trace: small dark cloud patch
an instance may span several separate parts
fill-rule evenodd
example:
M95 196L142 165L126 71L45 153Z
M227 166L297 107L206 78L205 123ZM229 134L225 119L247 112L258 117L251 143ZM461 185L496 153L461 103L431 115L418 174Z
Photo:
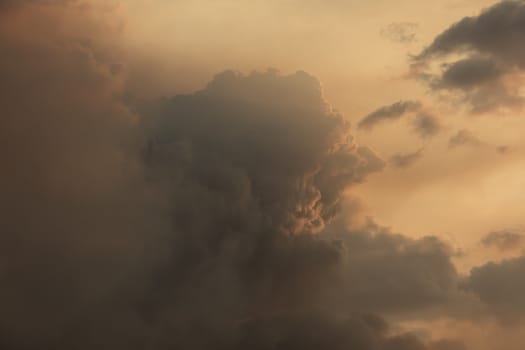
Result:
M504 146L498 146L496 149L496 150L499 154L504 155L508 154L511 150L512 149L508 146L502 145Z
M395 22L390 24L381 30L381 35L385 38L390 40L394 42L406 44L416 42L417 40L417 31L419 26L417 23L409 22Z
M481 241L482 245L486 247L492 248L493 247L499 250L504 251L513 250L517 248L521 247L525 240L525 235L514 231L506 230L500 231L494 231L487 234Z
M401 118L405 115L419 111L422 107L422 104L418 101L399 101L391 105L384 106L372 112L363 118L358 124L358 129L371 130L377 125L387 121L392 121L397 120Z
M449 148L456 148L462 146L479 146L483 144L481 140L473 133L469 130L465 129L461 129L453 136L449 140Z
M442 129L442 125L440 119L435 115L426 111L422 111L416 116L412 122L413 129L419 136L423 138L427 138L435 136L440 133Z
M412 118L411 125L416 134L422 138L427 138L435 136L441 131L442 127L440 119L437 116L425 109L420 101L412 100L408 100L404 101L399 101L393 104L381 107L372 112L359 121L358 128L369 131L381 124L388 122L396 121L405 118Z
M423 149L420 149L415 152L409 153L399 153L392 156L391 156L390 160L390 164L397 168L401 168L402 169L410 167L420 160L423 155Z

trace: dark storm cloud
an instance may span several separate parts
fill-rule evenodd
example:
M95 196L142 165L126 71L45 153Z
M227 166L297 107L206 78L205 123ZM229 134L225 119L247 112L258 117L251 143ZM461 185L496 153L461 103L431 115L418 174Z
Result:
M521 1L503 1L485 10L478 16L464 18L450 27L435 38L433 42L414 59L416 63L415 67L424 67L424 64L443 59L447 60L449 56L459 54L467 57L458 61L444 63L442 72L435 74L427 69L413 73L429 83L433 89L445 89L461 93L463 99L470 107L472 113L483 113L505 109L517 109L523 107L523 99L518 92L520 83L516 73L525 68L525 51L521 44L525 35L525 3Z
M432 349L414 336L395 332L374 312L398 315L443 305L453 297L457 277L450 248L434 237L412 239L393 233L371 222L361 230L345 230L334 223L345 191L383 168L385 163L369 149L355 144L348 123L325 102L319 81L304 71L284 76L275 71L245 75L229 71L219 74L201 92L144 102L127 91L125 75L130 68L112 41L118 42L118 34L92 9L60 2L48 9L29 1L13 9L26 20L1 22L0 138L2 166L0 212L3 233L0 248L0 347L8 350L59 349L225 349L338 349L387 350ZM35 19L44 24L37 31L32 28Z
M494 231L487 234L481 241L482 244L487 247L494 247L502 251L512 250L520 247L524 241L525 237L523 234L517 232L506 230L501 231Z
M151 156L149 160L154 167L162 165L161 172L169 175L169 169L155 159L166 153L181 155L180 163L199 157L200 163L188 163L185 168L186 174L177 169L178 175L204 182L211 181L219 183L237 180L229 186L246 186L235 190L245 192L246 200L254 199L258 207L277 229L285 229L293 232L312 231L320 228L335 215L343 189L363 181L367 174L383 169L383 162L368 149L356 146L349 133L349 125L341 116L331 111L322 98L319 82L311 76L302 72L284 77L275 72L255 73L245 77L235 72L226 72L217 76L205 90L186 96L178 96L160 102L145 112L151 116L147 121L154 129L156 142L150 145ZM172 157L173 162L180 161Z
M449 147L451 148L455 148L461 146L479 146L483 144L481 140L474 134L470 131L466 129L461 129L453 136L449 139Z
M121 100L124 91L120 75L126 68L115 73L113 53L101 55L95 39L87 46L78 42L76 32L91 37L102 29L80 26L73 28L49 27L47 32L34 32L25 27L3 28L1 34L8 42L2 48L2 149L5 169L1 183L4 238L1 250L0 340L5 349L116 349L174 348L195 349L217 348L234 349L247 342L264 349L273 338L258 339L244 333L243 325L279 318L278 336L284 348L320 348L326 342L340 347L360 344L365 349L378 349L396 339L374 328L383 323L378 319L333 320L334 308L325 296L335 293L345 274L345 253L340 242L313 235L336 217L343 192L385 165L371 150L355 145L349 133L349 125L324 102L318 80L303 72L284 77L275 72L256 73L246 76L231 72L220 74L201 92L134 105L132 112ZM324 328L319 338L303 339L310 325ZM35 14L42 20L57 20L61 17L47 11ZM303 314L319 312L327 322ZM67 13L81 17L87 13L80 11ZM353 310L353 302L348 302L347 314Z
M391 121L399 119L406 114L413 113L419 111L422 107L421 103L417 101L399 101L391 105L382 107L376 110L369 114L360 121L358 125L358 128L367 130L371 130L377 125L386 121Z
M410 153L398 154L393 155L390 159L390 163L394 166L398 168L407 168L411 166L421 159L421 158L423 154L423 149L420 149L415 152Z

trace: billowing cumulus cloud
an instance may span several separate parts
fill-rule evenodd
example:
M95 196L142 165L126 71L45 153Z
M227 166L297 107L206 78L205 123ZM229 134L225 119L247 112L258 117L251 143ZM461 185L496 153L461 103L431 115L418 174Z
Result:
M326 102L318 79L303 71L285 75L273 70L243 74L231 70L219 74L197 92L147 100L128 84L127 74L134 69L120 45L121 23L113 17L113 7L91 1L4 1L0 20L0 107L0 153L3 172L0 179L2 236L0 255L0 348L9 350L32 349L185 349L264 349L463 350L460 342L419 337L385 321L445 310L441 315L449 316L450 306L463 297L493 306L501 302L487 291L493 277L487 265L477 268L468 279L460 277L452 261L455 251L437 237L410 238L378 225L372 218L362 218L345 226L341 217L344 195L386 165L371 149L355 143L348 122ZM360 126L366 130L385 120L395 120L409 114L415 118L413 126L422 137L434 136L441 128L436 118L422 110L419 102L403 101L370 114ZM505 261L495 266L513 274L521 268ZM405 167L419 156L403 155L398 162ZM357 205L345 217L352 220L363 215Z
M319 82L311 76L302 72L284 77L271 71L266 73L254 73L246 77L234 72L226 72L219 75L203 90L191 95L164 100L145 108L146 121L154 129L155 137L148 150L148 161L163 174L171 176L171 170L177 171L177 176L204 182L209 180L224 186L234 179L235 183L228 184L241 195L246 196L244 204L262 212L261 222L268 221L276 228L298 233L318 230L336 214L342 192L349 186L363 181L367 174L382 169L383 163L370 149L356 146L349 133L349 125L341 116L333 112L323 99ZM172 162L188 162L183 169L173 168ZM182 187L173 191L194 191L184 181ZM169 163L165 164L163 154L172 154ZM196 158L203 158L199 163L189 162ZM235 189L240 184L244 184L242 188ZM180 155L180 160L172 155Z
M201 92L143 103L134 98L132 107L123 103L125 68L116 72L113 66L126 61L93 38L106 31L106 39L115 33L91 21L81 22L93 9L72 6L40 6L16 8L20 16L38 16L42 22L62 20L63 11L79 19L41 32L30 31L18 22L2 28L2 37L12 39L2 49L2 107L2 146L5 172L1 182L4 236L0 265L1 291L0 342L4 348L105 349L225 348L234 349L249 343L262 349L275 347L274 341L288 349L331 342L342 348L356 344L371 349L394 346L396 335L384 333L381 319L336 316L327 297L346 285L341 277L348 275L344 248L340 242L317 235L338 213L343 192L385 165L371 150L354 144L347 122L324 101L318 80L303 72L285 76L272 71L245 76L231 71L220 74ZM245 329L262 323L261 331L276 335L262 340ZM312 327L324 329L318 338L302 338ZM305 314L321 314L319 321ZM347 315L355 308L348 302Z
M485 10L478 16L466 17L451 26L436 37L432 43L415 58L416 66L420 70L417 75L427 81L433 89L442 90L448 90L454 93L459 93L460 98L468 104L472 113L482 113L501 110L521 109L523 105L523 99L519 92L519 87L522 82L520 75L525 66L525 52L521 44L525 35L523 28L525 21L525 5L523 1L506 0L498 3ZM428 63L437 62L445 60L440 73L434 73L428 69ZM460 59L451 62L451 56L464 56Z

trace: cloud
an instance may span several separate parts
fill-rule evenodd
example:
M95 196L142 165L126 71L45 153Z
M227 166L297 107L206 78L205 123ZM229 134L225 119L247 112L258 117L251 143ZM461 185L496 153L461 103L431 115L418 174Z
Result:
M509 146L496 146L486 142L482 140L476 135L471 131L467 129L459 129L457 133L450 137L448 144L449 148L468 147L479 148L487 150L487 148L497 152L501 155L507 154L510 150Z
M499 154L504 155L510 152L511 151L511 147L503 145L501 146L496 147L496 150Z
M421 158L423 154L423 149L420 149L416 151L417 152L402 154L397 154L393 155L390 159L390 163L394 166L398 168L407 168L411 166L421 159Z
M452 262L453 250L436 237L412 238L396 234L369 219L361 228L346 228L337 220L345 193L385 167L385 163L371 149L358 145L351 136L349 123L325 101L319 80L305 72L283 75L276 71L256 72L247 75L232 71L222 72L196 93L148 100L130 94L126 76L131 68L119 45L120 29L107 21L108 10L66 1L49 6L27 1L8 10L23 20L1 22L0 35L3 41L0 58L1 89L0 152L4 171L0 180L3 239L0 251L0 347L8 349L225 349L280 349L357 348L365 350L458 349L454 342L431 343L390 326L378 314L384 314L394 319L450 305L457 297L459 276ZM386 109L371 119L394 119L419 110L419 103L405 101ZM437 128L422 119L418 128L429 133ZM475 275L471 275L471 290L477 293Z
M412 43L417 41L416 33L418 29L418 24L410 22L395 22L390 24L381 30L381 35L386 38L392 41L405 44Z
M466 59L460 60L450 64L446 65L441 78L436 84L435 88L461 89L468 90L472 89L480 85L491 82L499 78L503 72L500 68L496 66L495 62L490 59L479 57L471 57Z
M450 138L449 143L449 147L451 148L455 148L461 146L479 146L483 144L481 140L475 135L470 131L466 129L460 129L455 135Z
M393 334L386 323L381 319L373 315L352 316L341 321L316 315L307 315L310 317L298 317L289 319L283 318L264 319L246 322L242 324L238 343L230 349L242 349L251 348L268 350L273 349L288 349L292 350L307 349L322 349L327 347L338 350L357 348L367 350L464 350L451 341L442 341L443 346L437 348L432 345L428 346L415 335L409 333Z
M522 234L517 232L506 230L501 231L494 231L487 234L480 242L486 247L494 247L502 251L512 250L517 248L521 246L525 239L525 236Z
M422 312L436 306L448 305L457 295L458 276L455 268L451 261L451 257L454 253L450 247L436 237L429 236L418 239L413 239L397 234L370 221L368 225L361 230L328 229L326 235L332 239L341 242L344 253L344 284L342 299L338 305L349 305L354 311L372 311L382 313L405 313L417 310Z
M0 342L5 349L68 348L86 348L95 347L93 334L100 332L97 337L108 340L103 346L107 348L116 347L114 334L127 330L133 332L136 317L127 306L139 291L132 286L146 280L147 272L163 254L159 248L154 256L147 251L156 248L164 223L156 219L161 204L150 196L144 184L140 157L140 141L136 134L137 117L122 101L124 77L111 71L112 65L123 60L116 45L108 48L107 43L118 39L120 33L112 24L100 19L107 15L95 6L90 8L58 2L50 6L37 2L24 2L13 7L0 22L0 69L1 81L0 156L4 170L0 182L3 241L0 251L0 283L5 286L0 292ZM126 338L130 345L140 336L137 332Z
M443 340L439 340L434 342L430 345L430 349L433 350L466 350L466 346L460 341L456 340L444 339Z
M323 342L342 348L354 345L364 349L396 349L405 344L425 344L413 336L390 333L379 316L351 316L365 305L379 312L397 312L438 303L447 292L447 274L455 275L447 253L436 240L415 241L388 233L373 236L368 231L335 239L325 232L339 212L344 192L383 168L385 163L369 149L355 144L348 123L325 102L318 79L302 71L286 76L274 71L245 75L231 71L218 74L205 88L195 93L148 101L126 96L126 59L108 43L119 32L88 17L97 14L71 4L47 8L25 5L13 10L19 15L59 24L37 32L17 25L2 27L0 35L9 39L2 48L2 91L1 148L4 172L0 183L4 240L0 250L0 308L0 344L5 348L102 349L235 348L314 348ZM404 270L415 262L432 276L423 278L422 270ZM377 257L363 255L363 249L373 249ZM375 281L377 275L398 277Z
M525 2L508 0L500 2L485 10L478 16L466 17L451 26L436 37L430 45L413 59L419 71L413 74L422 78L435 90L448 90L454 95L458 94L463 101L467 103L472 113L483 113L521 109L523 105L523 99L519 92L522 81L520 75L525 66L525 52L522 48L521 43L525 34L523 27L525 20ZM445 60L440 73L436 74L429 69L429 63L436 62ZM459 60L450 62L450 56L464 56Z
M398 120L406 116L413 117L412 126L417 135L423 138L431 137L437 135L442 129L441 123L438 117L424 109L420 101L399 101L394 104L382 107L369 114L358 123L358 128L370 131L378 125L384 122Z
M248 188L238 190L248 191L246 200L254 200L276 228L285 229L297 232L316 230L323 227L335 214L343 191L349 186L362 182L369 173L381 170L384 164L371 150L355 145L349 133L349 124L339 115L331 110L322 97L319 81L302 71L287 77L273 71L265 73L254 73L246 77L234 72L225 72L215 77L205 89L192 95L178 96L158 103L146 117L155 132L154 142L150 146L150 162L168 176L171 165L158 162L165 153L184 155L190 159L202 156L200 163L189 163L185 168L188 174L178 174L199 181L231 181L231 175ZM201 169L203 163L208 165L206 169ZM185 188L175 189L186 192Z
M525 52L518 43L522 41L523 30L522 25L525 18L525 5L522 1L507 0L500 2L485 10L478 16L466 17L453 25L436 37L432 43L420 54L419 58L426 58L448 54L460 51L474 51L497 58L504 62L520 66L524 65Z
M525 283L521 277L525 271L525 255L520 257L507 260L498 263L492 262L473 269L465 285L474 293L498 316L506 320L515 320L519 318L523 318L523 314L525 307L522 296L525 291Z
M386 121L390 121L397 120L404 116L405 114L412 113L419 111L422 107L421 103L418 101L399 101L391 105L382 107L376 110L369 114L361 120L358 124L358 128L367 130L371 130L377 125Z
M386 336L386 325L384 321L373 316L353 317L341 322L332 319L328 319L314 315L306 318L261 320L248 322L242 326L242 332L238 345L233 349L244 349L248 348L267 349L319 349L328 346L334 349L344 349L356 347L364 349L387 349L386 342L393 341Z
M97 14L71 4L49 8L19 6L17 15L57 24L37 32L23 26L30 20L2 27L0 35L8 39L2 47L2 91L1 148L4 172L0 183L4 240L0 252L0 280L5 287L0 292L0 342L4 348L103 349L128 348L235 348L242 323L268 319L285 318L283 341L291 347L305 342L298 337L292 320L317 312L330 320L334 318L325 296L336 290L345 255L340 244L317 234L337 216L344 191L384 168L384 162L369 149L356 144L351 137L348 123L325 102L318 80L302 71L285 77L274 71L244 75L233 72L220 73L203 89L195 93L145 102L135 98L132 105L124 104L126 63L117 50L108 50L108 42L117 33L89 17ZM350 323L353 334L337 331L348 326L339 319L326 325L326 340L333 334L342 334L341 346L364 338L381 343L392 337L355 325L362 321ZM305 317L305 324L315 324L315 317ZM113 69L115 64L123 64L120 70Z
M433 114L423 111L418 114L413 121L413 127L416 132L420 137L425 138L432 137L436 135L441 132L442 128L441 122L439 118Z

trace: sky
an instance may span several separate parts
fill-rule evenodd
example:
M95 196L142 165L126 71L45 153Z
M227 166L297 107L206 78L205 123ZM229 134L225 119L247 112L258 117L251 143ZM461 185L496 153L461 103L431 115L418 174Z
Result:
M445 0L430 3L412 0L245 0L0 0L0 223L0 348L8 350L57 349L307 350L326 349L395 350L521 350L525 345L525 223L523 216L525 197L524 85L525 81L525 2L520 0Z

